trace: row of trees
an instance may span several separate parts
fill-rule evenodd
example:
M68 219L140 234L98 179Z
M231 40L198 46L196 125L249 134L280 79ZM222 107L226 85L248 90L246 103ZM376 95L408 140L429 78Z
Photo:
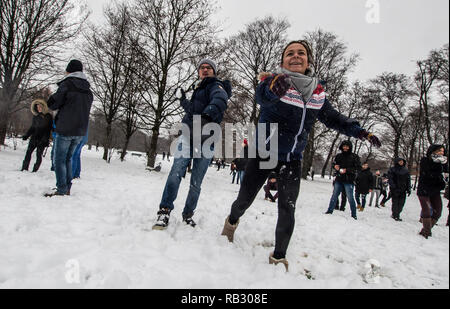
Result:
M1 71L0 90L2 108L0 112L0 145L3 141L12 115L24 98L21 94L30 92L30 85L39 89L38 77L45 73L58 56L64 43L82 31L82 56L97 102L95 113L104 117L104 159L108 161L114 138L113 127L120 127L126 137L121 154L125 155L129 140L137 130L147 132L149 137L147 150L149 166L154 166L158 140L162 131L180 119L181 110L176 97L177 88L188 89L196 79L196 63L205 56L215 59L219 65L220 77L231 79L234 93L224 119L228 122L241 124L258 123L259 109L254 98L260 72L276 70L280 63L282 50L288 41L287 35L290 25L286 20L267 17L256 19L235 35L219 40L217 26L211 23L214 6L210 0L138 0L128 3L112 3L104 10L105 24L98 26L91 25L81 31L81 27L87 16L83 15L76 20L68 18L77 8L67 0L44 1L5 0L1 2L2 32L0 36ZM319 29L304 34L303 38L311 43L314 53L314 69L318 77L325 81L329 100L341 112L359 121L362 126L378 133L384 145L381 152L374 150L366 143L355 141L356 150L366 161L377 157L389 161L393 157L404 156L412 170L430 143L442 143L448 147L449 136L448 129L449 57L448 44L431 52L427 59L417 60L417 73L413 76L386 72L368 81L349 82L349 74L358 67L359 55L349 52L347 45L333 33ZM322 175L325 174L338 145L344 137L318 124L312 130L304 154L303 171L304 178L316 160L323 162ZM32 20L37 20L36 24L45 28L32 28Z

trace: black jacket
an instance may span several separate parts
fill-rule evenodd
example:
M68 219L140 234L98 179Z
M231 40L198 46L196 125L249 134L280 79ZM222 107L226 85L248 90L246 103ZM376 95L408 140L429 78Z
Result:
M53 110L58 110L58 113L55 118L56 126L56 133L66 136L84 136L86 133L89 121L89 116L93 100L93 95L90 89L90 85L85 76L82 72L76 72L68 75L65 79L58 83L58 90L48 99L48 107Z
M23 137L26 138L31 137L31 142L36 143L37 146L42 146L47 147L49 144L49 140L52 128L53 117L48 112L47 114L39 113L33 117L32 124L29 129Z
M406 160L401 158L397 158L394 162L394 166L389 169L388 174L390 189L393 195L398 195L411 192L411 178L408 170L406 166ZM404 160L404 165L400 167L399 162Z
M373 189L376 190L383 190L383 177L381 176L373 175Z
M420 162L420 174L417 193L418 196L432 196L440 193L441 190L445 189L445 182L443 177L443 173L448 171L448 164L443 164L434 162L431 158L431 152L427 157L423 157Z
M370 170L370 168L361 171L358 174L355 181L356 187L356 192L362 194L368 194L370 189L371 191L373 188L373 175Z
M345 141L341 143L339 148L342 152L337 155L332 163L333 169L335 165L339 165L341 169L346 169L346 173L342 174L338 171L335 170L336 176L335 181L345 183L353 183L355 180L357 172L361 169L361 165L359 156L353 153L352 152L352 143L349 141ZM343 145L347 145L351 148L346 152L343 151Z

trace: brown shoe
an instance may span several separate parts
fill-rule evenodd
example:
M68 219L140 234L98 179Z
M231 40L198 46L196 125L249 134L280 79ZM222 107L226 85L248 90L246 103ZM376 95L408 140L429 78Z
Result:
M286 272L288 272L288 268L289 264L286 258L280 259L276 259L273 257L273 253L271 253L269 257L269 264L277 265L277 264L281 263L285 266L286 270Z
M432 236L431 227L432 229L432 219L430 218L422 218L423 229L418 233L427 239Z
M239 221L239 219L234 225L230 224L229 220L229 216L228 216L225 221L222 233L221 234L222 236L226 236L228 238L229 242L233 242L234 238L234 234L237 227L238 227Z

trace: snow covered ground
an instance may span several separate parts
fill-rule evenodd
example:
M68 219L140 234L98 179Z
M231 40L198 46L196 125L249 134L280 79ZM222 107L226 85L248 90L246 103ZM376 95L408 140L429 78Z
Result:
M114 158L111 164L103 162L101 151L83 149L81 179L73 181L72 196L45 198L41 195L55 186L55 176L50 170L49 151L38 173L19 172L27 144L19 140L18 150L13 150L12 141L8 140L9 147L0 149L0 288L189 288L257 289L350 288L364 289L393 288L449 288L449 229L444 225L449 211L445 206L440 224L433 229L433 237L427 240L418 235L421 226L418 221L420 210L418 199L414 194L408 199L402 217L405 221L397 223L391 219L389 207L378 209L368 206L355 222L348 211L325 215L332 189L330 181L318 178L314 181L303 181L296 211L296 226L287 255L291 269L287 274L282 265L276 266L268 265L268 257L274 246L274 232L277 215L276 205L263 200L264 195L261 191L254 204L243 217L232 245L220 235L224 220L238 191L238 186L232 184L228 169L217 172L215 167L210 168L205 178L195 218L198 226L194 229L181 223L181 213L187 193L189 176L183 181L168 231L151 231L171 163L163 161L161 173L145 171L145 158L127 156L126 163ZM378 265L374 271L370 265Z

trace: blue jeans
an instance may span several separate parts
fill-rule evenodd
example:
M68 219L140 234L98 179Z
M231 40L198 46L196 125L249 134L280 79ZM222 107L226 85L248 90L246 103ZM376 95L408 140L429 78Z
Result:
M188 150L188 153L182 156L174 155L174 162L168 177L165 187L160 205L160 208L167 208L173 211L174 207L174 201L176 200L180 184L182 177L186 174L186 170L191 160L193 160L192 172L191 174L190 187L183 212L183 215L188 216L193 215L197 205L201 190L201 184L211 162L211 158L195 158L191 159ZM181 151L181 143L179 143L178 150Z
M237 184L241 183L241 185L244 177L245 171L238 171L237 174Z
M77 146L72 157L72 174L73 178L78 178L80 177L81 169L81 159L80 159L82 148L87 142L88 140L88 134L86 134L81 141Z
M51 153L51 171L54 171L55 169L55 154L54 156L56 145L56 137L59 135L55 132L52 133L53 139L53 141Z
M346 183L344 183L336 181L334 185L333 195L332 195L329 206L328 211L332 213L335 208L338 198L341 193L341 192L345 190L349 204L350 204L351 212L352 217L356 217L356 206L354 196L354 184Z
M54 154L55 164L56 184L58 193L65 194L70 190L72 183L72 164L71 159L75 150L76 146L82 141L83 136L68 136L58 135L55 140L55 152Z

